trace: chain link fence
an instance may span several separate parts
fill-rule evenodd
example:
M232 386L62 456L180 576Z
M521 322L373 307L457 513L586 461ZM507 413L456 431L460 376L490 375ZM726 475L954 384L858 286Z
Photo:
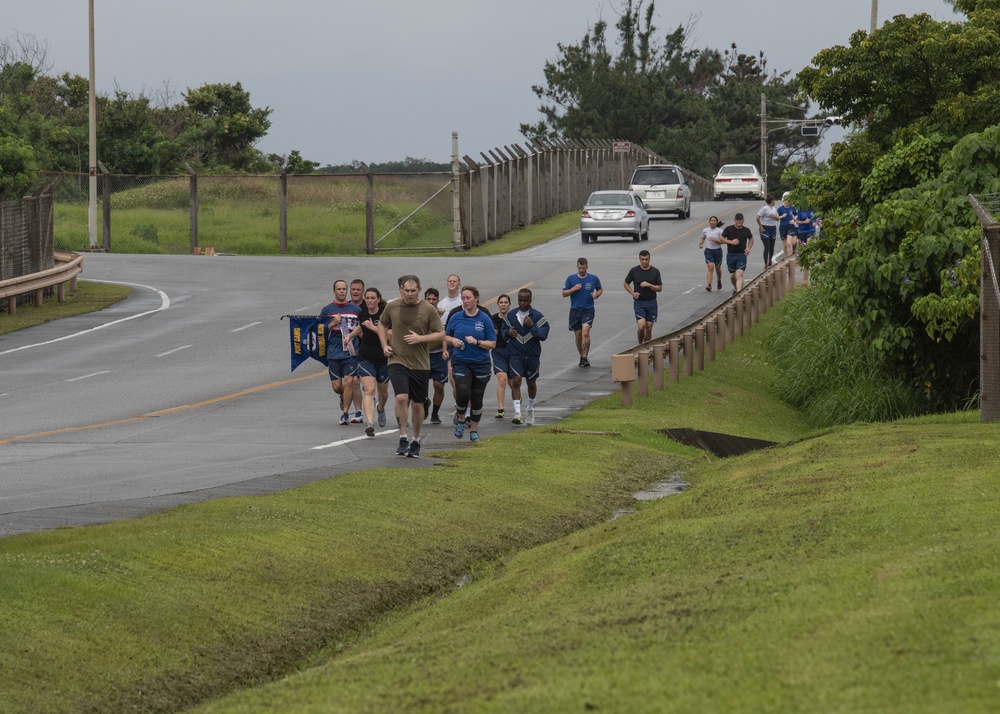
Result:
M217 254L260 255L346 255L366 253L370 219L376 250L451 248L451 213L450 174L371 174L372 196L369 201L368 174L257 175L188 175L146 176L103 173L98 178L98 247L118 253L184 254L211 250ZM89 249L89 177L85 174L45 174L45 179L54 186L56 248L64 250Z
M519 228L580 207L591 189L621 186L639 163L661 160L635 144L622 153L610 141L526 143L527 150L517 145L481 154L482 162L466 156L459 160L455 134L453 156L454 172L381 174L377 173L287 175L186 175L146 176L109 174L102 165L98 180L99 245L89 246L89 177L85 174L42 174L55 196L55 240L57 249L73 251L96 248L115 252L181 254L204 252L243 255L352 255L398 250L461 250L480 245Z

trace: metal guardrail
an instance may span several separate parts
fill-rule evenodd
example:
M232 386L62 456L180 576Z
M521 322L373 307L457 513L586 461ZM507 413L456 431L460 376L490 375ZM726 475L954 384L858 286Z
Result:
M69 282L71 294L75 293L77 276L82 273L83 255L64 251L54 251L55 267L40 272L0 281L0 299L7 299L8 314L15 315L17 308L17 296L34 293L36 306L41 306L44 298L44 289L52 287L57 287L57 300L62 303L65 299L65 285Z
M651 363L654 388L661 391L664 386L665 361L671 382L679 382L680 366L683 361L685 376L692 376L695 370L703 370L705 359L714 360L715 355L758 322L760 316L773 304L795 289L796 279L796 261L787 258L754 278L736 295L731 297L710 313L668 334L649 341L612 356L612 380L621 384L622 403L630 406L633 402L633 384L640 396L648 396Z

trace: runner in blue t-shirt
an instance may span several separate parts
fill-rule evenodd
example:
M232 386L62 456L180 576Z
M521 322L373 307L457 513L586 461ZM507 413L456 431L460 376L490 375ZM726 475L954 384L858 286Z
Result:
M478 307L479 293L477 288L467 285L460 290L462 309L452 313L447 321L445 342L452 348L451 355L452 373L455 381L456 419L455 437L461 439L464 434L466 409L470 407L470 438L474 443L480 440L478 428L482 416L483 398L493 370L489 351L496 346L496 333L491 315Z
M358 369L358 340L349 336L357 326L361 308L349 301L349 288L346 280L336 280L333 285L334 301L323 308L320 315L326 327L327 357L328 370L334 392L340 397L342 415L340 421L340 425L349 425L351 421L349 412L355 377Z
M603 292L599 277L588 273L588 260L582 256L577 262L577 273L567 277L561 295L571 298L569 317L569 329L575 333L576 346L580 356L579 367L589 367L590 332L595 316L594 302Z

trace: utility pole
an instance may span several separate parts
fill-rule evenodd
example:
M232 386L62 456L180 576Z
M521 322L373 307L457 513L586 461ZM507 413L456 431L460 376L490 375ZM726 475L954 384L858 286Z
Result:
M768 172L767 151L766 109L766 93L761 91L760 124L760 159L761 165L760 170L766 181Z
M878 0L872 0L871 5L871 27L870 31L872 34L876 31L877 27L878 4Z
M94 251L97 247L97 163L96 118L95 69L94 26L94 0L89 0L89 201L88 220L90 249Z

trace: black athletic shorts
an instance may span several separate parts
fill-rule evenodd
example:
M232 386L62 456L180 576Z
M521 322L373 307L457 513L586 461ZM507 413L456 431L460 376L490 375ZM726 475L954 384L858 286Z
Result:
M400 364L389 364L388 369L390 382L395 395L407 394L411 402L424 402L428 396L428 384L430 377L430 370L412 370Z

